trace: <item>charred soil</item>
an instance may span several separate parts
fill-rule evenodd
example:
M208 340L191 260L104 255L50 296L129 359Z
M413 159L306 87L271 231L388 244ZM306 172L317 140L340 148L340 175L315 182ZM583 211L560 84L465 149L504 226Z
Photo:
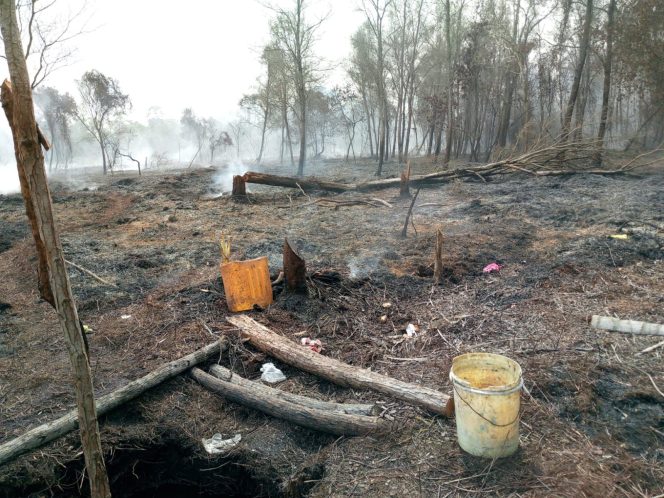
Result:
M101 418L100 429L115 496L447 496L457 494L591 496L646 496L664 493L664 397L664 348L637 354L658 340L591 330L586 321L591 313L662 323L664 314L664 171L655 168L638 176L501 177L484 184L480 179L425 188L419 193L406 239L399 237L411 201L397 197L399 189L335 195L249 185L249 202L235 203L228 195L217 197L215 179L224 175L224 168L96 178L79 190L53 180L53 197L66 258L116 285L106 285L71 266L70 275L82 321L93 330L88 337L96 389L101 396L167 362L190 352L227 333L233 346L215 360L254 380L267 357L240 341L225 320L228 313L219 276L218 237L222 231L230 237L235 259L268 256L273 279L279 273L284 237L288 239L308 265L308 295L288 295L277 285L274 305L248 314L296 342L305 335L323 341L324 355L449 393L448 373L453 356L472 351L498 352L521 363L527 390L522 397L521 447L513 457L493 462L469 457L457 446L454 422L373 393L341 388L275 361L289 379L280 388L326 400L380 403L382 415L396 421L400 429L382 437L340 438L313 432L235 405L207 391L185 375L165 383ZM38 299L32 242L19 196L0 197L0 443L75 407L64 340L52 310ZM0 497L87 495L78 436L73 433L0 468ZM352 181L370 178L374 164L347 165L331 162L316 165L311 172L328 179ZM240 433L243 440L228 455L207 456L200 441L218 432L227 437ZM433 286L433 256L437 229L444 231L443 283ZM377 197L392 205L311 202L325 196L347 201ZM483 274L482 268L493 261L504 265L499 273ZM409 322L420 327L416 338L404 337ZM414 174L432 170L424 161L414 166ZM388 165L388 173L397 175L397 165ZM290 173L274 166L267 172Z

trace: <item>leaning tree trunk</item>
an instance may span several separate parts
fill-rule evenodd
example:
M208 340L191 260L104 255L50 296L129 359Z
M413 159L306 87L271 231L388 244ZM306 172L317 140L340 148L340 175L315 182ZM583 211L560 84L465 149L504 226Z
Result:
M600 167L602 163L602 159L604 144L604 140L607 127L609 106L609 102L611 83L612 67L614 18L614 14L616 6L616 0L610 0L608 9L607 26L607 41L606 54L604 62L604 75L602 101L601 113L597 141L597 145L598 149L595 155L594 160L596 166Z
M73 369L80 430L85 462L93 498L110 497L110 488L104 461L99 434L92 381L87 352L64 261L61 245L54 221L51 199L44 167L44 158L41 148L35 116L30 82L16 17L15 0L0 0L0 21L9 73L14 86L5 85L6 101L12 102L12 114L9 122L17 147L15 151L18 169L23 171L26 180L25 203L32 206L26 210L33 213L37 222L37 248L44 251L48 267L50 284L59 321L65 333L66 342Z
M567 106L564 118L563 127L563 136L565 140L569 137L571 122L572 118L578 98L580 85L589 48L591 26L593 10L593 0L586 0L586 9L583 33L581 41L579 60L575 69L574 79Z

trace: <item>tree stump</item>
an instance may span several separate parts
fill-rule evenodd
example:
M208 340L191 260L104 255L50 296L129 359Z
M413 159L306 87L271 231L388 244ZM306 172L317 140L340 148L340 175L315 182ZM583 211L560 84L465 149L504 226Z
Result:
M232 194L232 198L238 200L246 200L247 196L246 191L246 182L244 176L240 175L234 175L233 178Z
M283 250L283 267L286 285L287 289L292 292L302 293L306 293L307 289L306 284L306 265L305 260L298 255L291 247L287 239L285 239Z

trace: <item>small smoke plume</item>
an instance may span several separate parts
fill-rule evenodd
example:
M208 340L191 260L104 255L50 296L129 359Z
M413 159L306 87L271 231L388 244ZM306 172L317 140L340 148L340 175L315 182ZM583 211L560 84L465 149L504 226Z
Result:
M20 192L20 185L17 171L15 165L0 165L0 194L11 194L15 193Z
M228 163L219 167L217 172L213 178L213 188L220 193L229 192L232 190L233 182L233 177L237 175L242 175L250 170L240 159L233 159Z

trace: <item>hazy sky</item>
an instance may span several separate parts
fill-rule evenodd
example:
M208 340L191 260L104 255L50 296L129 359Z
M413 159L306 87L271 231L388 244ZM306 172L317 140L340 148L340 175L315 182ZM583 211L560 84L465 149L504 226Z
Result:
M97 28L73 41L78 48L73 63L55 73L45 84L74 91L73 81L86 71L93 68L117 79L125 92L129 94L134 105L133 118L144 120L150 106L160 106L165 116L179 118L184 107L193 107L197 114L224 118L237 109L237 103L244 93L250 92L261 70L258 60L261 46L269 40L268 22L273 13L260 2L252 0L88 0L88 11L91 18L89 26ZM331 63L340 62L350 51L350 37L364 17L358 10L359 0L311 1L308 13L313 20L329 12L329 16L320 29L317 53ZM294 0L274 0L271 5L291 6Z

